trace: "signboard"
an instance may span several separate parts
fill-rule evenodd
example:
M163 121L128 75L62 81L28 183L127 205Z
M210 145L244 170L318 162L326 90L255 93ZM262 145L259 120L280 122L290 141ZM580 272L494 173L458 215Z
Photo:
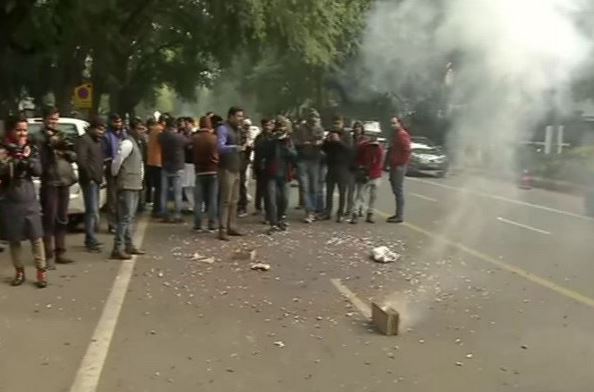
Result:
M74 105L77 109L92 109L93 101L93 87L91 83L86 83L75 88L74 93L73 101Z

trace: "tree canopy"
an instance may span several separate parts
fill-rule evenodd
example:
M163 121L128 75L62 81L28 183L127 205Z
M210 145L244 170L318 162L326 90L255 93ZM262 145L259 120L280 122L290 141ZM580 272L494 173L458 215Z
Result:
M242 89L263 88L266 94L281 90L283 99L276 101L286 106L319 92L321 76L352 53L365 20L365 14L372 0L172 0L168 1L150 0L0 0L0 20L5 32L0 38L0 105L4 111L13 109L23 96L32 96L38 104L47 93L53 93L58 107L68 109L74 86L86 80L93 82L96 97L108 94L111 110L131 113L141 100L152 100L163 86L171 88L183 99L194 99L198 86L210 86L224 77L233 61L240 57L248 59L242 79ZM95 111L100 99L95 99Z

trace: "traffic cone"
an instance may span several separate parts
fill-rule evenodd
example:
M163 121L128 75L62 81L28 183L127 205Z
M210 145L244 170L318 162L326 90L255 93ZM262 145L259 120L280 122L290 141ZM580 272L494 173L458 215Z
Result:
M532 189L533 184L533 180L532 177L527 169L523 171L520 181L520 189L528 190Z

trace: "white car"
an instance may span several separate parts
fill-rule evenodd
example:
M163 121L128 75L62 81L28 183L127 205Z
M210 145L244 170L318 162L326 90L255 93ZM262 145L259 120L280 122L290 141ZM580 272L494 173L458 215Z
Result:
M70 200L68 212L70 222L74 225L82 222L85 210L83 196L79 184L73 184L70 189ZM74 141L79 137L85 134L87 128L89 123L83 120L71 118L59 118L58 128ZM40 118L29 118L28 121L29 136L33 136L41 131L43 127L43 120ZM106 204L107 196L104 184L100 191L100 205L101 209ZM39 179L34 179L37 190L39 191L40 183ZM74 164L75 171L77 169L76 164Z

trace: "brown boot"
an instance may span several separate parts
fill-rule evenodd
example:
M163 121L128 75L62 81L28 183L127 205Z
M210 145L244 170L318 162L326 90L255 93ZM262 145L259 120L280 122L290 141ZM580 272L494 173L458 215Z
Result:
M227 230L227 234L230 236L234 236L239 237L245 235L236 229L231 229L231 228Z
M119 250L113 250L110 258L113 260L131 260L132 258L133 257L129 254L123 251Z
M224 241L228 241L230 240L226 230L227 229L221 228L220 227L218 236L219 240Z
M24 268L16 268L16 271L15 278L12 280L11 285L17 287L15 286L19 286L23 284L25 280L25 273Z
M36 284L38 288L43 288L47 287L48 284L47 279L47 274L46 269L42 268L44 269L37 269L37 280Z

